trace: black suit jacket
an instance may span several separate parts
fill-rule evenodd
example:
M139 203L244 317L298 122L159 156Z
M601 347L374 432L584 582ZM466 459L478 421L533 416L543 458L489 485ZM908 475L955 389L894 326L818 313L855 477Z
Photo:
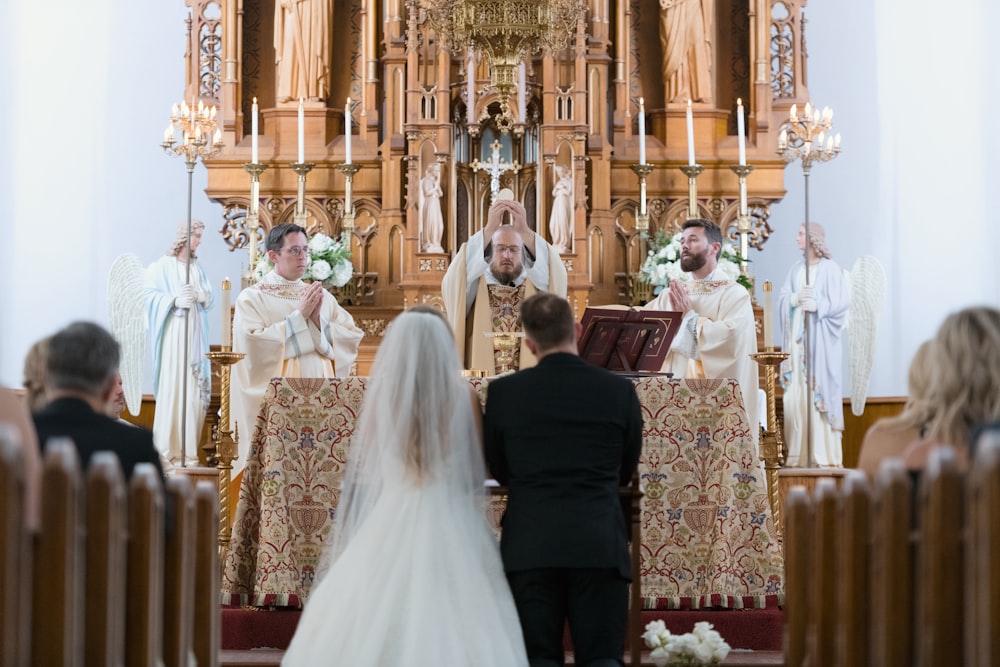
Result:
M506 571L556 567L579 568L617 568L626 579L631 575L626 526L618 493L619 486L630 483L640 455L642 440L642 414L632 382L569 354L559 353L544 356L536 366L489 383L484 424L486 456L493 476L510 490L502 526L501 550Z
M105 415L97 413L84 400L68 397L57 399L32 416L42 451L46 449L48 438L58 436L67 436L73 440L83 469L87 468L92 455L98 451L112 451L119 460L126 480L130 479L136 463L150 463L155 466L162 481L164 476L158 452L153 443L152 433L146 429L123 424Z

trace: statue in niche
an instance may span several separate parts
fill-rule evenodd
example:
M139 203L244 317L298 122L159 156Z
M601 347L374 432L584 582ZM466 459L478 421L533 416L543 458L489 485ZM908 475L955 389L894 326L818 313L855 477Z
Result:
M552 193L553 201L549 224L549 229L553 247L560 255L570 251L572 244L573 222L573 179L571 169L565 165L555 164L553 168L555 183Z
M435 162L428 166L420 183L420 197L418 209L420 224L421 248L423 252L434 253L444 252L441 242L444 228L444 224L440 201L443 191L440 184L441 164Z
M660 0L660 39L663 52L662 71L665 88L665 98L668 103L684 103L691 101L709 103L713 101L711 74L711 29L714 13L714 0Z
M329 93L333 0L275 0L274 43L276 59L276 101L283 102L303 98L307 100L320 101L325 100Z

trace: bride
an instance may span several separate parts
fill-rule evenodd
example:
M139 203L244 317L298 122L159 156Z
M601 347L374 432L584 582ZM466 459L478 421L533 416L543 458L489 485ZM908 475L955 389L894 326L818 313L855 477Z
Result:
M282 661L283 666L349 665L356 667L405 664L430 667L468 665L506 667L528 665L517 613L505 578L497 543L485 520L485 468L481 446L481 420L478 398L461 376L461 367L449 326L436 310L419 306L402 313L391 324L375 358L336 513L335 530L324 557L329 569L312 591L292 641Z

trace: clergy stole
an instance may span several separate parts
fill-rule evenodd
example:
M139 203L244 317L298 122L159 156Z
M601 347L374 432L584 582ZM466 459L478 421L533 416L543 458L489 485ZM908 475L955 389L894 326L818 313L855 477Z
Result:
M529 281L525 281L521 286L488 285L485 277L481 277L471 315L466 320L466 368L486 371L491 376L499 371L499 354L494 348L492 339L482 334L488 332L519 332L523 330L520 321L520 305L524 300L538 292L537 288ZM514 349L514 360L512 364L515 369L529 368L538 362L521 337L519 345Z

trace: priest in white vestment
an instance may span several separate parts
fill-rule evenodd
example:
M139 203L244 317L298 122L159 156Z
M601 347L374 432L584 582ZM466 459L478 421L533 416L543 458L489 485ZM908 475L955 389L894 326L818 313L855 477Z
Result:
M243 290L236 301L232 339L233 351L246 353L246 357L233 366L231 385L231 416L238 428L238 459L233 462L234 473L241 471L247 459L258 415L269 381L275 377L303 377L314 378L347 377L351 372L363 333L355 324L353 318L319 282L307 284L301 280L309 264L309 251L305 230L300 226L283 222L268 233L266 248L274 268L256 284Z
M722 246L721 230L713 221L691 218L682 225L681 269L690 275L691 280L675 279L643 308L649 309L681 312L683 317L680 329L673 341L662 370L680 378L735 378L739 381L753 442L757 443L759 434L758 389L758 366L750 356L757 352L756 326L749 292L745 287L727 277L717 268Z
M807 280L804 261L799 260L789 272L778 297L778 320L783 349L791 355L782 366L784 433L787 450L786 466L842 467L843 398L842 379L843 335L851 305L849 280L839 265L832 260L827 246L823 226L810 222L810 237L807 249L805 227L800 225L798 236L799 249L804 251L809 264L809 275ZM811 397L806 389L808 369L805 359L804 322L806 316L810 317L810 360L813 389ZM812 430L812 457L808 451L809 443L807 420ZM812 409L811 419L807 419L807 409Z
M508 364L494 348L492 338L483 334L493 332L521 332L520 305L525 299L539 291L551 292L565 298L567 291L567 274L559 255L541 236L529 228L524 207L510 197L509 190L503 190L490 208L486 227L473 235L458 251L441 282L447 318L453 329L459 353L466 369L484 370L491 376L510 366L515 370L535 366L536 360L522 339L513 351L513 360ZM504 213L510 213L511 224L502 224Z
M152 431L155 444L162 457L175 464L182 464L182 449L186 452L187 464L197 465L201 434L211 389L210 363L204 355L209 351L207 311L214 305L214 295L209 281L196 260L196 251L202 239L205 223L192 219L190 231L190 259L188 255L188 230L186 221L179 226L177 236L168 253L148 266L144 278L147 324L152 343L154 371L153 385L156 404ZM184 390L187 381L186 402ZM185 358L185 336L187 341Z

